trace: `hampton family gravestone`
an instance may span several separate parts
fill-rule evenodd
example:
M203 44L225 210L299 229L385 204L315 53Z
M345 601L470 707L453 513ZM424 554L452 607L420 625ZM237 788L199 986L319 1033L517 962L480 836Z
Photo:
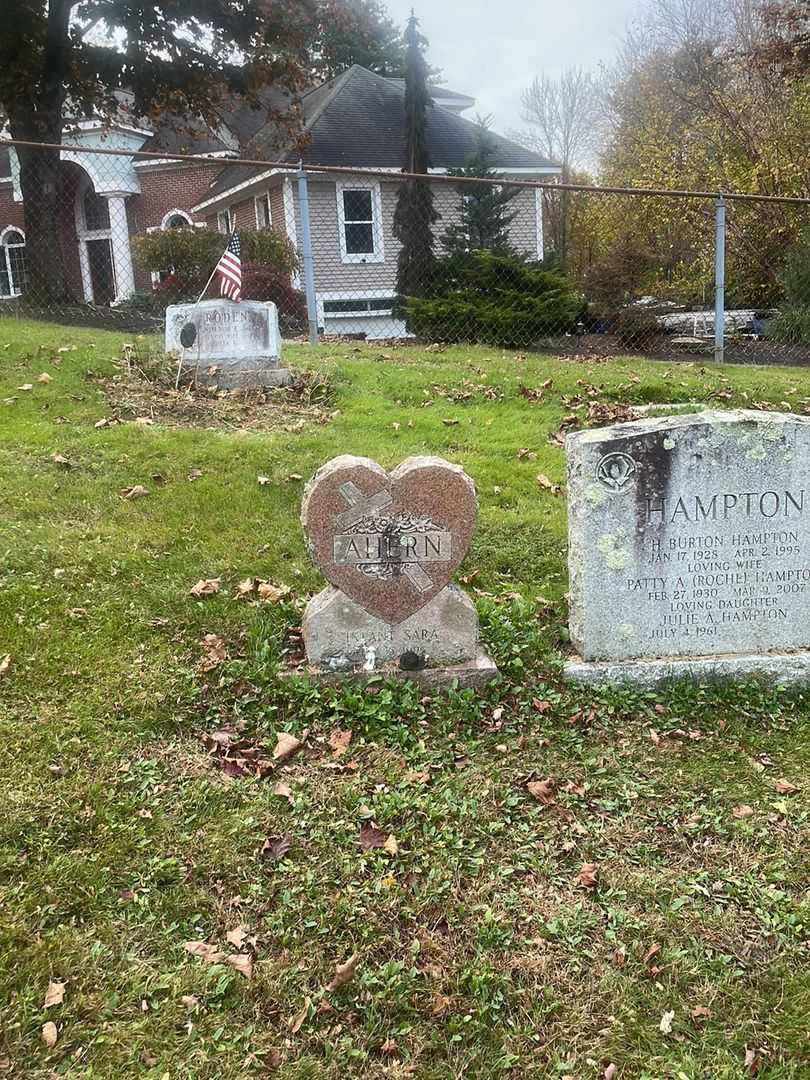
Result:
M303 636L309 668L301 673L330 681L355 673L385 672L429 684L481 685L498 672L479 644L477 611L468 596L450 581L473 540L477 516L477 497L473 482L461 468L436 457L409 457L390 474L369 458L343 455L324 464L307 487L302 504L302 522L311 556L331 585L310 600L303 619Z
M235 302L225 299L213 299L194 304L171 305L166 309L165 350L179 358L183 370L190 372L198 385L231 388L271 387L290 384L291 378L288 369L281 367L281 342L276 305L268 302L245 301Z
M566 666L567 677L582 682L637 682L651 686L669 678L762 675L779 684L810 682L810 418L754 411L706 412L663 419L649 419L569 435L567 440L571 638L580 656Z

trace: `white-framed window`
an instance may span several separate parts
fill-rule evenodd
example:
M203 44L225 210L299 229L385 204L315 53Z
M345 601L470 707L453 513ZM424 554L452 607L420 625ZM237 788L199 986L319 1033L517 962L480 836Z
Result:
M392 294L380 296L357 296L349 298L323 299L323 310L325 315L332 317L345 317L375 315L391 315L395 299Z
M382 203L380 182L347 182L336 183L339 238L342 261L346 263L384 262L384 250L382 224Z
M254 198L256 223L257 229L265 229L270 227L272 223L272 216L270 194L268 190L259 195Z
M15 227L9 226L0 233L0 297L11 297L20 295L24 290L26 279L25 244L25 237L23 231Z
M232 232L232 227L230 210L226 208L227 209L217 212L217 228L219 232L227 235Z
M172 229L192 227L193 221L190 215L184 211L179 209L175 209L168 212L163 218L161 224L161 229L164 231Z

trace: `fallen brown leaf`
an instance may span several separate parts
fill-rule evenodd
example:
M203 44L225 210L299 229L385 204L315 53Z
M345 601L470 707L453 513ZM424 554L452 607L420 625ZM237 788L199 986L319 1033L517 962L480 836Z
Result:
M644 956L642 961L645 966L649 966L652 959L661 952L662 945L654 942L648 949Z
M5 654L0 657L0 678L4 677L9 671L11 667L12 659L10 654Z
M292 837L288 834L285 835L268 837L264 842L260 852L261 856L272 861L278 861L284 857L292 847Z
M277 782L273 788L273 794L286 799L292 803L292 790L290 786L282 782Z
M307 1018L312 1004L311 997L306 997L302 1009L288 1021L288 1025L292 1034L296 1034L300 1029Z
M359 839L361 851L365 852L374 849L380 849L384 848L387 841L387 834L382 830L374 826L369 822L364 822L360 828L360 832Z
M63 1003L65 994L65 983L57 981L50 981L45 996L43 1008L46 1009L55 1005L59 1005Z
M241 950L247 937L247 929L241 924L226 933L226 940L236 948Z
M190 595L197 597L208 596L219 592L221 585L221 578L215 579L203 579L197 582L190 590Z
M383 846L385 851L395 857L399 851L398 843L394 835L395 834L389 834Z
M134 485L123 489L122 489L120 493L124 499L131 500L148 496L149 492L143 485Z
M260 581L257 587L257 594L261 602L271 604L280 602L281 600L290 595L291 591L290 587L285 585L276 585L270 582Z
M551 702L546 700L541 700L537 698L532 698L532 707L539 713L543 714L551 710L553 706Z
M389 1037L380 1045L380 1052L385 1055L390 1056L396 1056L399 1052L398 1046L396 1042L393 1038Z
M183 995L180 999L181 1003L188 1009L195 1009L199 1004L199 998L193 995Z
M303 744L303 740L289 733L281 732L277 736L276 746L273 751L272 756L275 761L280 762L285 761L298 751Z
M58 1031L55 1023L49 1021L44 1024L41 1030L41 1037L42 1041L47 1048L52 1049L56 1044L58 1040Z
M801 788L784 778L781 778L775 781L774 786L775 790L780 794L785 795L789 795L797 793Z
M703 1006L697 1006L691 1010L691 1015L693 1019L703 1019L707 1020L712 1018L713 1014L710 1008Z
M191 954L199 958L205 962L213 964L221 963L225 959L225 954L217 949L215 945L200 941L184 942L184 949Z
M580 885L586 888L595 888L598 882L599 872L598 865L591 863L584 863L580 870L577 879Z
M224 962L242 975L248 980L252 980L253 968L253 962L251 956L245 953L227 955Z
M44 384L50 383L52 380L52 376L46 372L42 372L37 378L37 382Z
M432 1016L438 1016L442 1015L448 1011L451 1004L451 998L445 995L437 994L432 1009Z
M561 494L562 490L562 487L554 482L543 473L539 473L536 478L538 484L544 489L550 491L554 496Z
M353 980L360 960L360 954L355 952L347 961L342 964L336 965L334 977L326 987L327 991L334 991L344 986Z
M198 666L198 670L202 673L207 673L218 667L228 656L227 646L224 640L216 634L206 634L203 639L203 645L205 653Z
M351 730L341 730L337 729L330 734L329 739L329 744L333 751L333 756L338 759L347 752L353 734Z
M546 805L551 804L554 800L555 795L556 781L552 778L548 778L540 781L529 781L526 785L526 790L538 801Z
M753 807L747 804L741 804L734 807L732 811L733 817L736 819L742 819L747 818L753 815L754 811Z
M612 1062L607 1065L604 1071L603 1076L603 1080L615 1080L617 1073L617 1066Z

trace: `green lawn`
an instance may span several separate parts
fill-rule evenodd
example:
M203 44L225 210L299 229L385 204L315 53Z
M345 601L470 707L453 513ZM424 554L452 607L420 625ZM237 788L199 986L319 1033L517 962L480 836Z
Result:
M572 691L559 678L566 637L565 500L536 481L564 482L563 453L549 438L569 415L600 420L628 402L713 401L719 408L764 403L805 412L810 405L810 371L617 360L597 365L476 348L440 351L348 345L287 349L293 367L318 371L331 392L320 418L258 424L232 417L200 427L134 423L139 408L111 404L103 390L128 340L143 358L152 344L112 333L0 320L0 671L0 995L0 1076L182 1080L505 1077L795 1080L810 1075L810 907L808 897L810 710L807 697L753 686L720 690L682 686L657 696L625 690ZM322 462L344 451L373 457L389 468L411 453L436 453L465 466L481 493L480 530L461 572L478 604L485 641L504 675L484 693L425 698L412 688L383 685L321 692L274 678L306 599L323 584L307 559L297 516L303 483ZM223 769L204 739L218 730L269 760L279 732L303 734L304 747L261 779ZM292 587L289 601L258 606L235 598L239 581L251 575ZM221 637L228 658L204 673L205 634ZM395 842L363 852L359 830L370 821ZM188 595L195 581L220 578L220 593L201 599ZM355 956L354 978L329 991L337 967ZM530 796L526 781L552 779L548 803ZM49 983L63 983L64 1001L44 1008ZM207 959L185 949L192 942L211 945ZM149 495L127 500L120 492L136 484ZM338 755L336 733L351 731L351 743ZM520 392L547 384L540 402Z

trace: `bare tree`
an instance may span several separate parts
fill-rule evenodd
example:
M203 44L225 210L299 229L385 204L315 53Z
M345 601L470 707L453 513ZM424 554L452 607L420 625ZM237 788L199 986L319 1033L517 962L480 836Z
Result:
M556 78L541 73L522 93L522 116L529 128L515 135L519 141L560 164L562 168L561 179L563 183L570 182L576 172L593 168L600 148L604 129L603 93L600 79L579 67L569 67ZM571 202L569 193L561 192L545 198L545 217L552 245L561 262L565 264L571 228Z

